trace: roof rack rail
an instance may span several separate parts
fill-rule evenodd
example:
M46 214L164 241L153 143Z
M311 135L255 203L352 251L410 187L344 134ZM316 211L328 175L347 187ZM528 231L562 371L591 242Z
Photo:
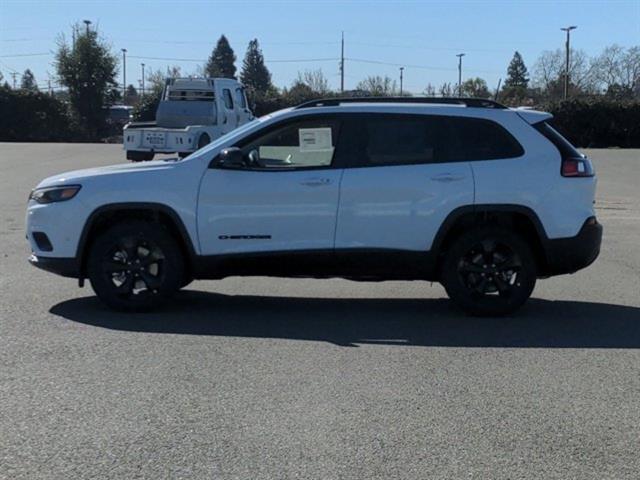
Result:
M298 109L314 107L333 106L338 106L345 103L403 103L426 104L445 104L462 105L475 108L485 108L506 109L507 107L495 101L487 99L477 98L443 97L400 97L396 96L390 97L378 96L380 97L356 97L334 98L326 98L309 101L298 105L293 108Z

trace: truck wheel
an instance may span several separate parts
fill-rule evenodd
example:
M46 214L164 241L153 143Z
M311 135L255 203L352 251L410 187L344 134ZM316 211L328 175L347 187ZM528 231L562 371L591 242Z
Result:
M93 242L88 255L87 273L93 289L102 302L113 309L129 311L145 311L158 307L174 294L181 286L185 280L184 263L178 244L166 229L160 224L141 221L126 221L112 227L103 233Z
M202 148L211 142L210 136L206 133L203 133L199 138L198 140L197 149L201 149Z
M130 160L135 162L152 160L154 157L154 152L138 151L126 151L126 156L127 160Z
M530 297L536 282L536 264L531 250L527 243L514 233L501 228L487 227L465 233L455 240L445 255L442 271L441 281L452 301L469 314L477 316L500 316L508 314L519 308Z

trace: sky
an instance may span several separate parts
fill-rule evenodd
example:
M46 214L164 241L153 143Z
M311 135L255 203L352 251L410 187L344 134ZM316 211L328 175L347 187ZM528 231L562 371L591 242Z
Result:
M89 19L121 59L121 48L127 48L127 82L138 86L143 62L147 71L178 64L184 74L195 74L205 62L220 35L225 33L238 58L235 66L240 67L249 39L258 38L274 83L278 87L290 86L300 71L321 69L334 89L339 88L340 37L343 31L345 40L345 89L355 88L358 81L370 75L388 76L399 82L399 67L404 66L404 89L416 93L423 92L427 84L457 83L457 53L463 53L463 78L482 77L493 90L501 77L504 81L508 64L515 50L520 51L530 71L542 51L564 48L565 34L559 28L570 25L578 26L571 36L571 46L593 56L599 54L605 46L615 43L625 47L640 45L640 0L524 1L401 1L383 0L268 1L110 0L58 1L0 0L0 72L11 82L11 72L23 72L27 67L32 70L41 88L46 88L49 74L56 83L53 62L57 39L63 34L70 38L72 24Z

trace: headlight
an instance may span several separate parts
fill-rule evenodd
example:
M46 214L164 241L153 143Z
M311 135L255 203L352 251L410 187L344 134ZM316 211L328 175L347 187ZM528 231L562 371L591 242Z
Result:
M35 189L31 191L29 198L30 200L34 200L39 203L45 204L69 200L75 196L82 187L79 185L66 185L68 186L47 187Z

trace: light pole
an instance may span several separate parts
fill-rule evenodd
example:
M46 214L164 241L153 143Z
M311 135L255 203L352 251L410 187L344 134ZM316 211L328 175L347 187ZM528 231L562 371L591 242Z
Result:
M462 79L462 57L465 56L465 53L460 53L456 55L459 59L458 64L458 97L462 97L461 83Z
M341 43L341 55L340 68L341 84L340 82L341 93L344 93L344 40L344 32L342 32Z
M123 66L123 91L122 95L123 99L123 104L125 99L126 93L126 55L127 49L123 48L121 49L123 58L122 62Z
M400 96L404 95L403 94L403 71L405 67L401 67L399 68L400 72Z
M145 64L143 63L141 63L142 71L142 96L146 95L145 94Z
M86 26L86 32L88 35L89 31L89 27L92 22L89 20L83 20L83 24L84 22Z
M560 29L566 32L566 61L565 68L564 83L563 98L565 101L568 97L569 83L569 76L570 54L570 31L576 29L578 26L569 26Z

